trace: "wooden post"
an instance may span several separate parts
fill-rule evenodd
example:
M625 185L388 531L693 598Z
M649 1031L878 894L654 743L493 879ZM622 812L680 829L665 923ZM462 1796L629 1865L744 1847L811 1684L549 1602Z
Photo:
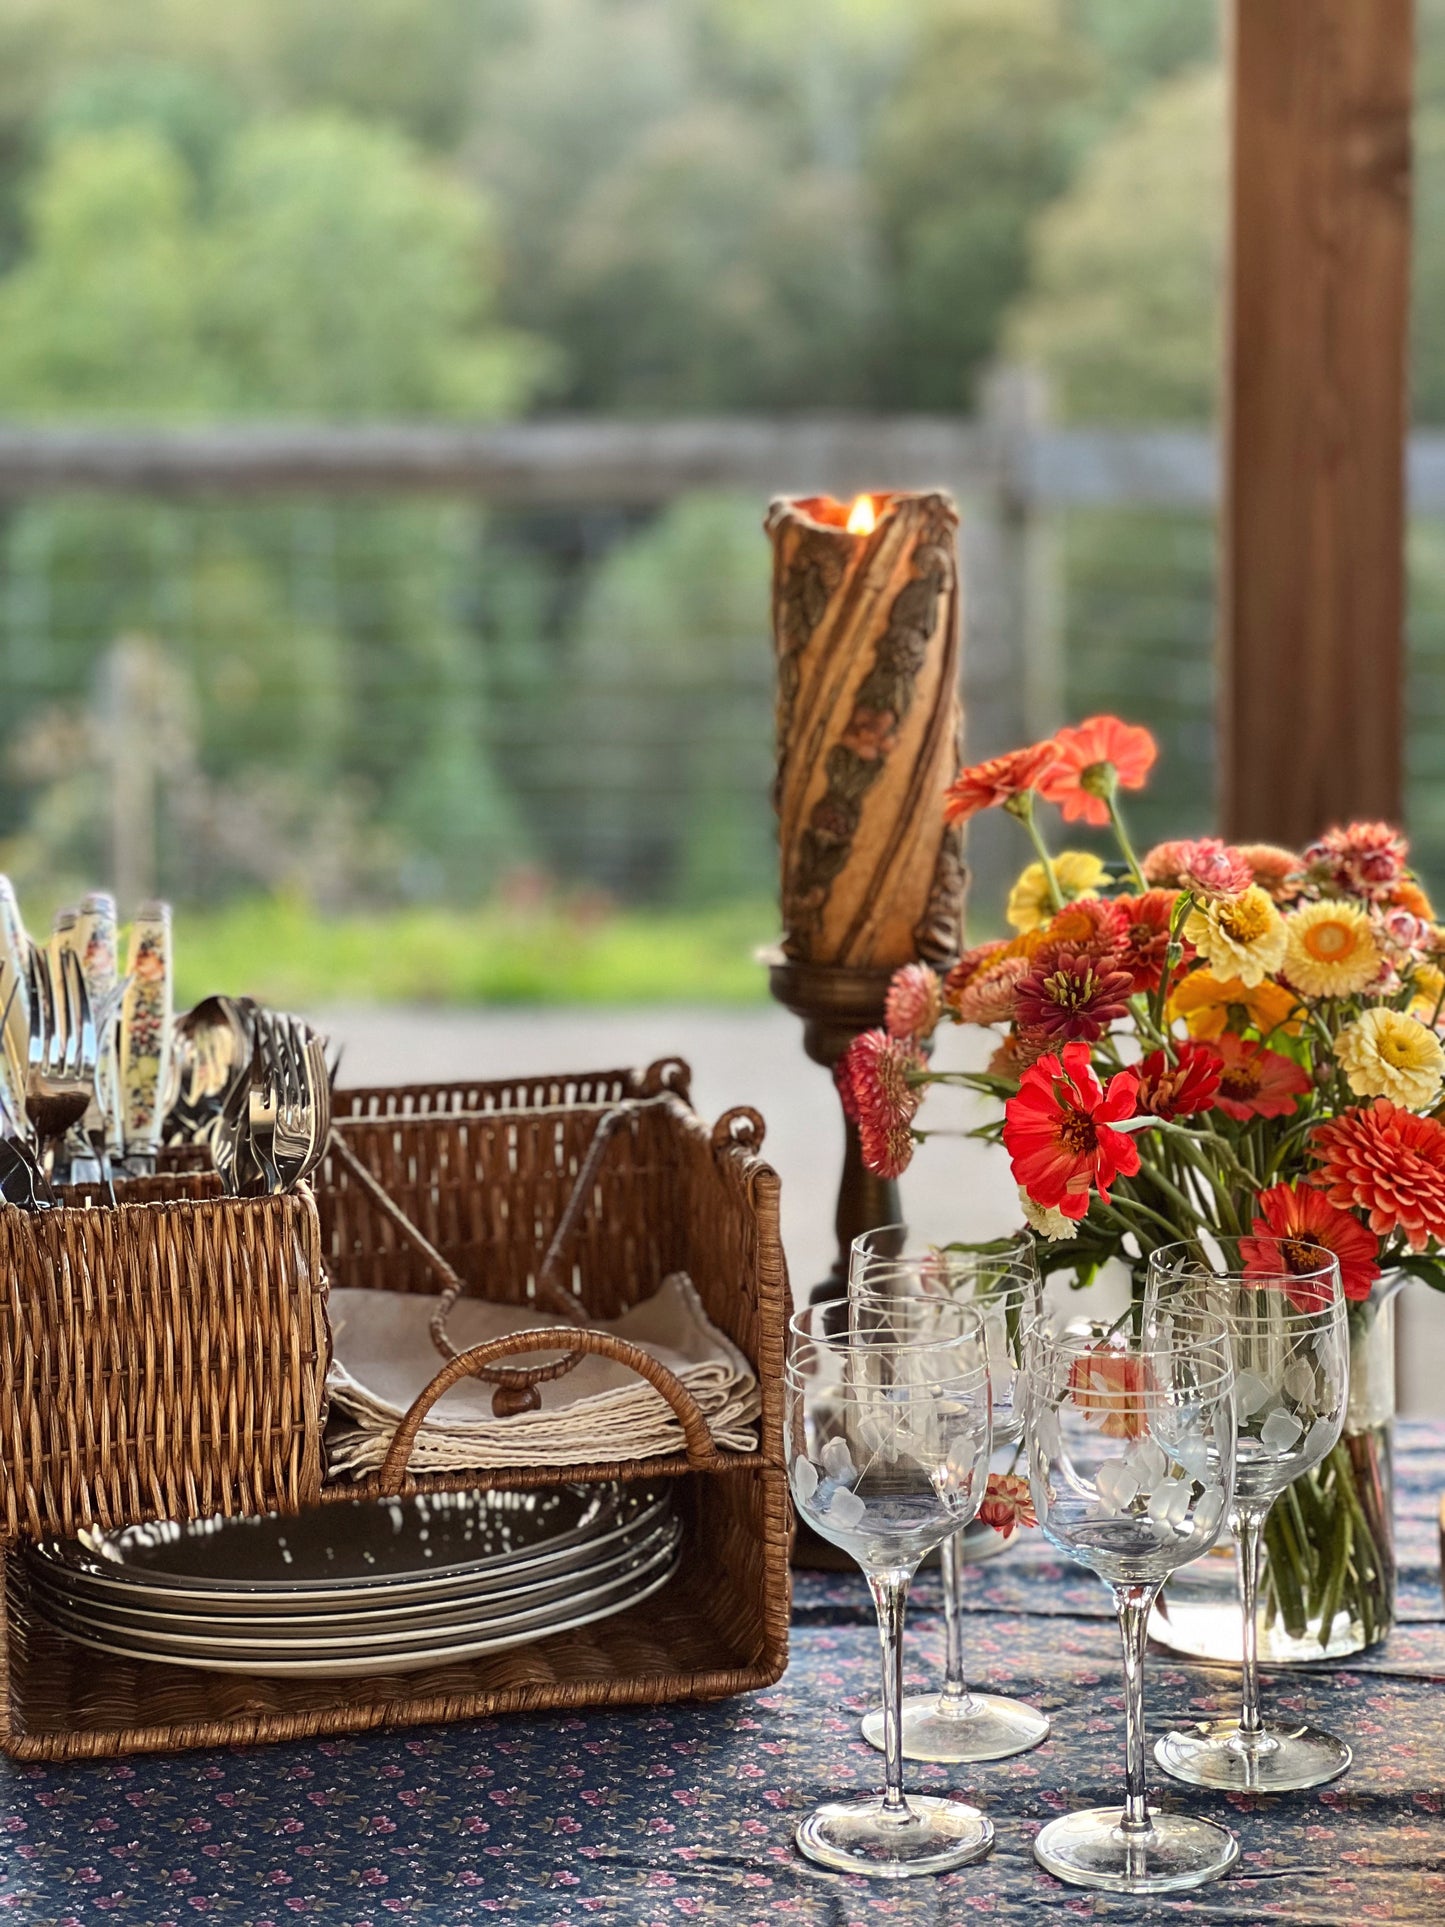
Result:
M1404 520L1413 0L1235 0L1233 11L1233 160L1221 588L1223 825L1226 835L1301 845L1331 822L1359 816L1399 818L1402 796Z

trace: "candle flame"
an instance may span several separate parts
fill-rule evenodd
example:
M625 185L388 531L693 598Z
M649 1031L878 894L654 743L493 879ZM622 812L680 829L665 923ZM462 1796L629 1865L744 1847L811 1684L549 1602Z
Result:
M875 506L871 496L864 494L856 498L846 522L846 532L851 535L871 535L876 528L877 518Z

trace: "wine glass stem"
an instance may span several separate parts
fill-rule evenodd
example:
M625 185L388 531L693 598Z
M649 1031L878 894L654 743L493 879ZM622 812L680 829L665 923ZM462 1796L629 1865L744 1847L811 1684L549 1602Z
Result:
M1126 1799L1121 1825L1124 1832L1147 1832L1151 1826L1145 1794L1145 1735L1143 1711L1143 1669L1149 1615L1160 1588L1160 1583L1116 1585L1113 1590L1122 1639L1124 1662L1126 1726Z
M1263 1730L1259 1709L1257 1610L1260 1551L1266 1512L1255 1507L1237 1507L1235 1526L1239 1550L1238 1573L1242 1618L1243 1654L1241 1696L1240 1733L1247 1736L1256 1736Z
M962 1553L961 1534L955 1534L943 1542L940 1551L942 1593L945 1630L945 1675L939 1709L945 1716L961 1717L973 1711L972 1701L963 1673L963 1621L961 1592L964 1564Z
M882 1654L885 1785L882 1811L903 1821L910 1817L902 1786L901 1706L903 1691L902 1646L906 1604L912 1571L904 1566L869 1572L868 1581L877 1613Z

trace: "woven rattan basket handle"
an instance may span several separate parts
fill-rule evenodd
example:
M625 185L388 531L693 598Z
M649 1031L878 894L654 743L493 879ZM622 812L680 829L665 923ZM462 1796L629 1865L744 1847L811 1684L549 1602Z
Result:
M591 1353L609 1357L638 1373L668 1402L683 1430L689 1466L694 1470L713 1470L723 1464L706 1420L694 1397L676 1376L648 1352L610 1334L584 1329L555 1328L526 1331L504 1336L475 1347L452 1358L423 1389L398 1426L378 1476L381 1496L396 1496L403 1488L415 1439L433 1404L464 1377L474 1376L497 1359L512 1353L558 1349L560 1340L578 1354Z

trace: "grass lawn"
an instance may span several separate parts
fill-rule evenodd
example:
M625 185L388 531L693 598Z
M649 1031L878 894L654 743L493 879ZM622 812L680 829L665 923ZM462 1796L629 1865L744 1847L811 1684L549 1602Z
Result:
M768 901L744 902L695 911L625 911L582 915L554 905L522 910L501 905L450 914L434 907L332 917L296 901L255 900L212 912L177 907L175 922L177 1005L184 1008L210 992L249 994L281 1007L310 1007L348 1001L449 1004L756 1004L767 1000L767 974L754 953L777 938L777 909Z

